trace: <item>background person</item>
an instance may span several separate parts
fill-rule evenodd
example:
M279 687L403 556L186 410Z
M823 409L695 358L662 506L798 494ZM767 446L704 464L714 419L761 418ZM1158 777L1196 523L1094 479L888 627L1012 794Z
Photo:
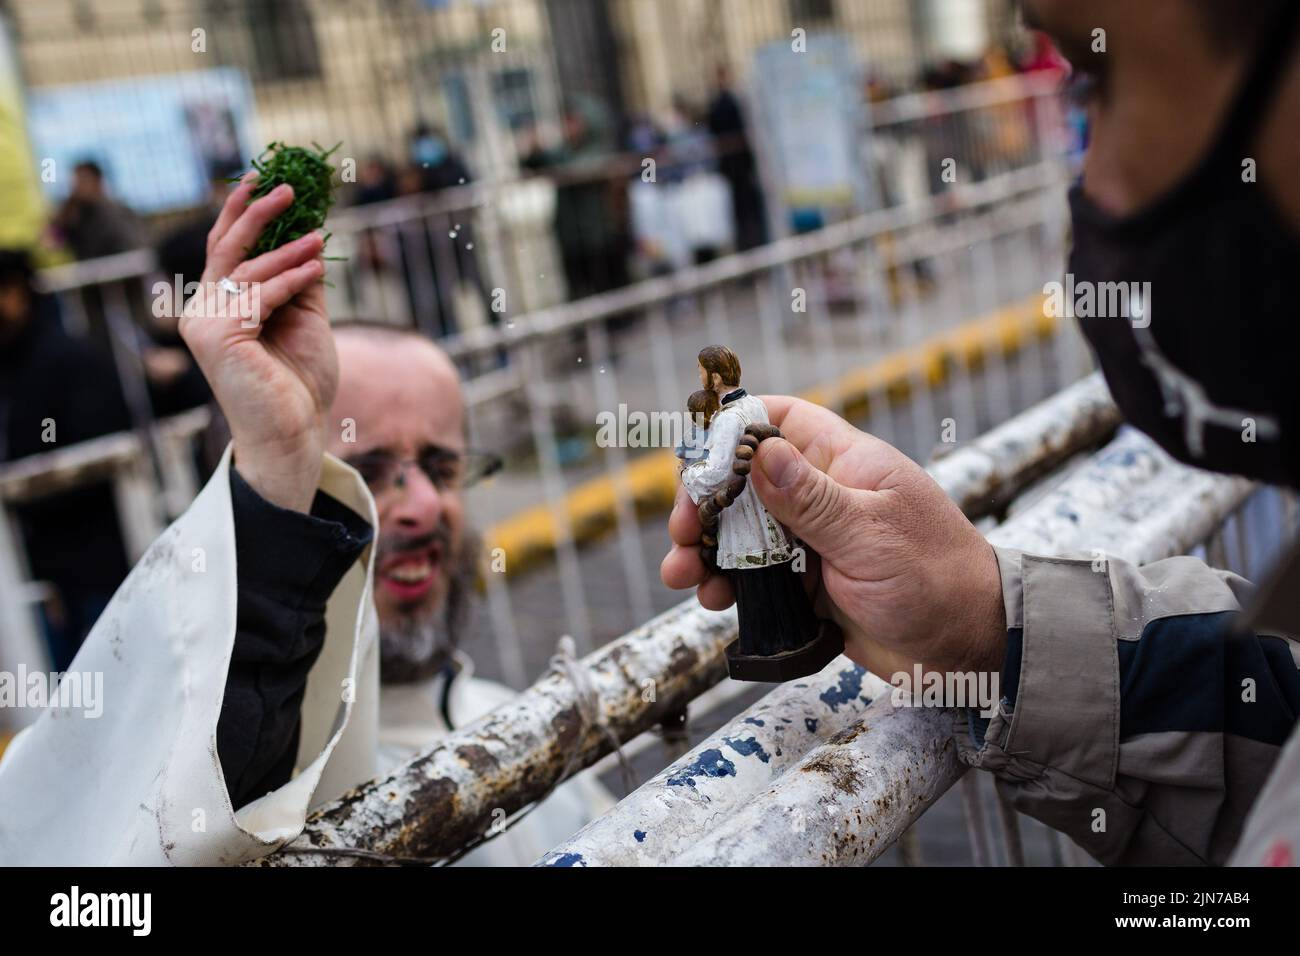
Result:
M25 251L0 251L0 462L7 462L129 429L131 421L111 361L86 342L66 334L54 298L36 292L31 263ZM101 481L22 504L15 509L32 578L47 585L49 593L40 610L52 666L57 671L67 668L83 639L129 571L111 481Z

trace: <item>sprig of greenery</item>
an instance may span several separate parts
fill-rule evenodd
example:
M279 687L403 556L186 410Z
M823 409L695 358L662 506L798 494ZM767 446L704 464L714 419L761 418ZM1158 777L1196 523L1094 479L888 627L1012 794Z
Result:
M269 144L259 157L251 163L258 176L250 202L268 194L284 182L293 188L294 200L287 210L268 224L249 254L250 258L272 250L321 228L334 201L336 167L329 162L329 157L341 147L341 142L328 150L313 142L313 149L288 145L278 141Z

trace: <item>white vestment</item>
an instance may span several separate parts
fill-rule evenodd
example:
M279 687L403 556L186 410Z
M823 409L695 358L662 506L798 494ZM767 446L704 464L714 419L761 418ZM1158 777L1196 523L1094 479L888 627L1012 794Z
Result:
M791 544L782 526L768 513L759 500L751 482L747 481L744 490L733 503L721 512L719 523L717 563L721 569L756 568L790 561L793 557ZM760 398L746 395L727 403L715 414L710 424L705 457L686 466L681 473L681 481L694 502L698 504L726 486L731 477L737 443L750 423L769 423L766 407Z
M149 547L88 635L69 671L102 674L102 714L92 718L83 711L51 707L11 742L0 761L0 864L65 865L232 865L262 856L300 834L309 810L375 775L378 704L378 626L370 593L372 546L353 564L327 603L325 644L307 679L296 770L289 783L233 811L217 753L216 734L236 630L237 575L228 449L217 470L190 508ZM327 455L319 487L377 527L373 499L355 471Z
M444 693L453 728L462 728L514 698L517 692L506 686L474 677L472 660L462 653L455 654L460 670L448 687L446 675L441 674L429 680L410 684L384 684L380 696L380 727L379 732L380 772L386 774L418 753L429 749L451 731L442 713ZM458 865L481 866L527 866L539 860L549 850L567 840L587 823L611 809L617 802L589 770L566 781L516 825L463 857Z

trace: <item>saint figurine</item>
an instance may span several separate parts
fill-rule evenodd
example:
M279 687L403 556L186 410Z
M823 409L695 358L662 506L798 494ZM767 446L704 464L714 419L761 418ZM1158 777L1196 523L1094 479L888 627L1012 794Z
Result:
M752 458L761 440L780 433L770 424L765 403L740 388L741 370L737 356L727 347L714 345L702 349L697 356L701 387L717 396L718 409L711 417L702 457L684 463L680 480L700 511L704 560L732 580L737 606L740 636L727 650L730 675L739 680L780 681L817 672L842 651L842 635L834 623L817 619L800 572L807 560L785 528L767 512L747 479Z

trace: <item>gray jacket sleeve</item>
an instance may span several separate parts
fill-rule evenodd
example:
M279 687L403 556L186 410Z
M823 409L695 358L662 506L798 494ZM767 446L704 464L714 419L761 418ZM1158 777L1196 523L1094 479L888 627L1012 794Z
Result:
M1109 864L1197 864L1226 862L1242 831L1243 821L1295 726L1300 704L1300 673L1291 641L1240 631L1235 621L1251 586L1235 574L1214 570L1191 557L1177 557L1140 567L1114 559L1040 557L997 548L1009 634L998 713L988 721L966 720L956 734L963 761L996 774L998 787L1017 809L1063 832L1099 861Z

